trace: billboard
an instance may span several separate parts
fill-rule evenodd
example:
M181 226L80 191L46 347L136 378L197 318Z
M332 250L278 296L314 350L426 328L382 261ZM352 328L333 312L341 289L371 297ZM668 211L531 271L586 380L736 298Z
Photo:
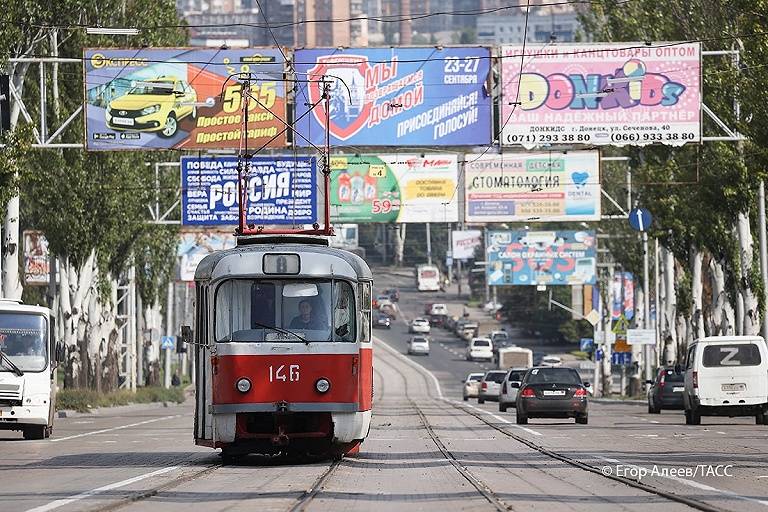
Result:
M542 144L634 145L663 144L677 146L701 140L701 47L699 42L686 43L671 43L649 46L643 43L581 43L550 45L537 49L517 45L501 46L502 62L502 145L519 145L529 149Z
M321 78L327 80L330 87L329 116L330 145L397 146L440 146L489 145L491 141L491 99L486 89L490 68L490 49L481 47L433 47L338 48L303 49L294 51L294 67L298 76L306 76L308 81L298 83L296 107L297 131L308 139L296 136L296 146L323 145L326 132L325 104L321 101L324 90Z
M466 230L462 231L452 231L452 258L460 260L474 259L477 248L482 246L482 232L479 230Z
M50 253L47 240L42 232L36 231L23 231L24 245L24 282L26 285L39 286L48 286L51 280L50 269Z
M180 233L180 239L178 249L178 265L174 280L190 282L194 280L194 275L197 267L201 260L208 255L218 250L230 249L236 247L236 242L233 232L229 232L208 230L185 230Z
M99 48L84 50L86 138L86 150L162 150L173 149L192 150L249 147L286 147L285 127L286 111L284 72L285 60L282 52L276 48L215 49L211 48L158 48L124 49ZM248 97L247 115L243 114L244 96ZM244 94L243 82L250 79L248 93Z
M579 285L596 283L596 239L594 231L539 231L520 230L516 231L492 231L488 233L487 248L488 272L487 278L490 285Z
M247 222L258 225L273 224L311 224L316 221L318 200L316 158L307 156L270 156L266 157L253 157L248 160L248 181ZM182 225L205 226L231 224L237 225L239 220L239 206L237 185L239 158L232 156L181 157L182 203Z
M475 223L520 221L576 221L599 220L601 215L601 202L600 155L598 151L510 153L477 155L465 154L465 174L466 222Z
M423 223L428 222L458 222L458 156L454 154L441 154L425 156L414 154L389 154L385 155L336 156L330 157L331 179L330 189L331 218L333 222L353 223L376 222Z

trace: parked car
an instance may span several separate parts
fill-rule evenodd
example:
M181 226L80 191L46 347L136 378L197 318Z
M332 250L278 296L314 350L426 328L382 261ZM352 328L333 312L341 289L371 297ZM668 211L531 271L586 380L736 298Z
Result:
M429 338L425 336L413 336L408 340L407 347L407 351L409 355L413 355L420 354L428 356L430 348Z
M421 317L415 317L411 322L409 326L409 333L429 334L431 330L430 322L427 318Z
M482 337L476 337L471 339L467 347L467 353L466 357L468 361L475 361L479 360L490 361L493 359L493 355L492 342L490 338Z
M516 424L527 424L529 418L575 418L577 424L588 424L588 382L582 382L581 377L575 369L565 366L543 366L529 369L520 383L516 403Z
M391 319L389 315L385 313L379 313L376 318L376 320L373 326L375 328L382 328L391 329Z
M684 379L685 373L681 368L676 372L674 366L658 368L655 379L646 382L650 385L647 396L649 413L658 414L663 409L684 409Z
M467 377L463 382L463 400L466 401L470 398L478 398L480 383L485 373L479 372L481 373L470 373Z
M499 397L499 412L506 412L508 407L515 407L519 387L523 377L527 371L529 367L513 367L507 371L502 382Z
M140 81L124 95L110 101L105 111L106 124L109 129L148 132L158 132L159 137L172 138L179 130L179 121L187 117L195 118L197 113L196 107L197 93L186 80L173 76L154 77Z
M485 400L498 401L501 384L507 371L495 370L490 370L485 373L481 381L478 397L478 404L483 404Z

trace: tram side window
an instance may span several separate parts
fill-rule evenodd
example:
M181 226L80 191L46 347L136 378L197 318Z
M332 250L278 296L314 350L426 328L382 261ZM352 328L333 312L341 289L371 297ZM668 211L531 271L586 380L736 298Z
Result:
M251 282L230 280L223 283L217 288L215 300L215 333L217 342L231 339L231 334L237 331L251 329Z
M361 342L370 342L372 325L371 320L372 288L371 284L366 282L358 284L358 289L360 316L359 338Z
M354 293L352 287L346 282L338 281L334 283L333 301L334 305L334 318L333 341L354 341L356 338L355 306Z

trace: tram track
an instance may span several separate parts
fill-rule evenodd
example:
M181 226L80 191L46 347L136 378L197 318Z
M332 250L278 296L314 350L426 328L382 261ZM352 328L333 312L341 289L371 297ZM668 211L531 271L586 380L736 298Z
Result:
M512 432L508 429L490 421L482 414L460 404L445 400L456 408L473 416L498 432L544 455L606 479L618 482L633 488L654 494L674 502L687 505L697 510L709 512L727 512L727 509L716 507L704 502L688 498L650 486L638 481L612 474L608 475L599 467L593 466L568 456L548 449Z
M680 495L628 478L612 474L606 474L601 467L594 466L564 454L547 448L513 432L510 428L488 418L489 414L477 411L461 403L442 397L438 389L433 396L430 382L435 378L420 365L406 358L409 365L417 369L430 390L430 396L445 403L458 410L474 417L495 431L549 458L556 460L600 478L620 483L634 489L658 496L671 502L682 504L697 510L709 512L726 512L727 510L702 501ZM497 510L513 510L512 506L506 504L493 489L470 471L453 455L433 429L427 416L415 401L409 399L409 405L419 416L426 430L439 450L450 464L454 466ZM408 380L398 365L389 365L402 376L407 393ZM388 346L384 346L394 358L400 354Z
M510 491L510 485L500 481L524 474L548 473L559 471L556 466L542 467L539 455L533 459L525 455L528 450L589 475L583 481L611 481L655 497L656 503L680 504L695 510L718 511L727 510L696 499L683 496L640 482L614 475L605 475L599 467L547 447L516 432L514 424L505 425L495 414L443 397L437 379L417 362L387 346L386 350L378 350L374 375L375 384L374 409L380 409L379 435L390 435L387 429L405 428L403 436L410 438L409 429L421 433L420 437L424 444L416 445L429 472L442 468L445 475L452 473L457 476L452 485L459 481L468 483L456 496L488 505L473 509L505 511L529 507L518 503L519 491ZM396 456L389 457L380 444L365 454L365 444L361 455L348 455L339 460L319 459L308 461L293 458L252 456L231 465L209 459L204 466L180 466L184 473L158 486L116 499L97 509L104 512L136 508L143 511L156 500L171 502L212 479L228 481L244 471L258 479L259 471L272 478L250 490L240 491L251 496L267 496L271 503L270 509L291 512L321 510L337 499L349 499L362 493L369 495L360 503L367 507L377 499L375 489L350 487L350 474L363 473L374 475L385 467L382 461L402 460L401 464L409 464ZM525 447L523 454L511 455L509 459L494 458L489 451L459 453L454 450L467 450L466 444L456 444L451 433L465 427L477 434L487 429ZM459 416L465 418L457 423L450 421L446 424L435 419ZM410 418L404 427L395 423L395 418ZM301 478L285 479L288 474L295 475L297 469L301 471ZM533 492L543 492L534 485ZM293 481L294 486L286 485L286 481ZM507 472L499 479L498 473Z

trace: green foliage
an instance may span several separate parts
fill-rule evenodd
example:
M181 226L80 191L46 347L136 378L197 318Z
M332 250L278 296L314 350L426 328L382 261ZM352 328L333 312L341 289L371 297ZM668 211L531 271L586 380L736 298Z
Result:
M56 402L57 410L74 410L78 412L90 412L93 408L118 406L122 405L167 402L183 403L185 399L183 389L179 388L166 389L161 387L143 387L138 389L135 394L126 390L119 390L115 392L103 393L88 389L65 389L57 393Z
M703 51L739 50L741 62L734 67L734 55L706 55L702 57L702 92L704 103L727 125L752 138L747 143L708 141L700 146L648 146L641 148L616 148L611 150L628 157L632 173L633 206L643 206L653 213L654 221L651 234L674 253L678 261L686 262L694 249L709 252L727 271L726 280L732 302L740 275L739 244L733 232L738 215L749 213L756 238L758 225L755 213L756 193L760 180L765 179L768 159L765 142L768 138L768 93L763 86L768 75L765 64L768 59L765 15L767 2L707 0L695 3L684 0L672 0L662 3L639 0L632 2L593 2L581 16L583 26L590 40L610 42L646 42L653 45L664 41L701 41ZM602 222L612 236L606 244L617 262L640 277L640 244L631 241L638 236L625 225ZM603 185L611 197L622 197L626 192L621 169L604 165ZM702 115L703 136L724 136L723 129L708 116ZM690 277L685 277L677 301L681 306L690 304ZM741 119L734 107L734 99L741 104Z
M21 198L21 228L44 231L52 253L80 267L95 250L101 273L100 290L103 298L110 296L108 276L121 276L132 263L140 266L139 290L146 305L157 304L159 290L164 288L172 274L178 228L152 225L148 206L160 200L160 204L174 204L178 188L178 176L165 173L156 177L153 163L165 159L179 160L176 152L85 152L79 149L55 149L24 151L21 143L32 131L19 127L12 133L16 139L0 155L0 205L16 192L16 182L4 178L19 173L18 185ZM182 46L188 43L189 34L177 14L175 1L135 0L127 3L120 0L66 0L57 2L29 1L11 1L0 15L0 55L29 54L81 58L84 47ZM58 124L82 106L83 88L80 66L61 64L56 85L52 76L46 76L49 101L54 89L58 90L58 103L46 106L52 122ZM118 37L86 35L84 26L139 27L139 36ZM39 118L39 82L26 79L23 94L32 119ZM81 143L84 130L82 116L77 116L56 142ZM21 76L37 69L17 67L12 72ZM17 150L13 159L5 157L12 150ZM12 169L6 163L9 159L17 163Z
M33 129L32 125L23 125L18 127L15 131L5 131L0 136L0 144L5 145L0 148L0 204L6 205L17 190L19 178L18 177L23 171L26 164L26 156L30 150L33 137Z

